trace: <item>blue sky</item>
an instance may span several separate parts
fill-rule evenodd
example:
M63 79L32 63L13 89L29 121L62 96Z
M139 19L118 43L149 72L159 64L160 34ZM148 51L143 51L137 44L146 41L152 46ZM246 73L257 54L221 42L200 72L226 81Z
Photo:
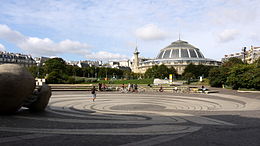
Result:
M168 45L172 42L177 40L180 32L182 39L199 48L203 53L205 57L219 60L226 54L238 52L245 46L260 46L260 1L256 0L32 0L0 0L0 50L30 54L34 56L58 56L68 60L120 60L131 57L137 43L138 48L142 56L152 58L156 57L160 50Z

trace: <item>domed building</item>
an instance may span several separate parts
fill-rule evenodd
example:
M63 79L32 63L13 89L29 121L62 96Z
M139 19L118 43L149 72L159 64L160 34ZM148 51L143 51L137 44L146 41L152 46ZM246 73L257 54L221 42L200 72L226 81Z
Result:
M132 69L133 72L138 73L145 73L146 70L154 65L159 65L163 64L167 66L168 67L173 67L177 70L178 74L182 74L184 71L185 67L191 63L198 65L200 64L210 66L218 66L222 63L221 62L211 59L205 58L201 51L197 48L185 41L179 40L177 40L166 47L160 50L159 54L158 55L155 59L145 60L147 61L140 60L138 56L139 54L138 50L136 49L134 53L134 59Z

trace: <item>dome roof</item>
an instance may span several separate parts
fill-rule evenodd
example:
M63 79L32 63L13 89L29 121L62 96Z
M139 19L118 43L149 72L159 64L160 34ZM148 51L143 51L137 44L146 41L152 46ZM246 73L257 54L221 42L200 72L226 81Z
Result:
M179 59L184 58L189 59L196 59L194 58L200 59L204 58L203 54L201 53L199 49L193 46L187 42L186 41L178 40L172 43L168 46L163 49L161 49L159 54L158 55L156 59Z

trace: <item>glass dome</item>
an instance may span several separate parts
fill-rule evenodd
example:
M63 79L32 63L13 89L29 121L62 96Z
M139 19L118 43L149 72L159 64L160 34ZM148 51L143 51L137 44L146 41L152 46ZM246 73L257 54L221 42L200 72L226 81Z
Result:
M204 58L203 54L201 53L199 49L191 45L187 42L185 41L179 40L172 43L168 46L165 48L160 50L160 53L158 55L156 59L183 59L181 58L190 59L196 59L194 58L200 59Z

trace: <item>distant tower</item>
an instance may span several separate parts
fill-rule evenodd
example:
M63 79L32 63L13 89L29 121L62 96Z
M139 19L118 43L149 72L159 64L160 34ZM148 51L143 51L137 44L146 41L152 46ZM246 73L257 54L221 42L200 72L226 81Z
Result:
M132 62L134 62L133 66L134 70L138 69L139 63L139 56L138 56L140 52L138 52L137 46L135 49L134 56L134 61Z

